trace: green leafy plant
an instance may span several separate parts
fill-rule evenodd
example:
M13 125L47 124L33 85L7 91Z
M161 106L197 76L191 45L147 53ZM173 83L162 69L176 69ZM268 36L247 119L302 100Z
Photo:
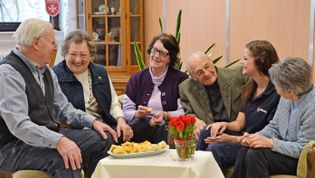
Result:
M135 56L138 64L138 66L140 70L144 70L146 67L144 62L142 56L140 49L137 43L135 41L133 44Z
M140 70L142 70L146 68L143 58L141 54L140 48L139 48L138 44L134 43L134 50L138 64ZM181 35L180 31L181 23L182 10L180 10L177 16L176 22L175 37L178 44L179 45L180 43ZM178 59L178 61L176 61L175 66L176 69L180 70L182 66L182 61L179 54ZM208 55L212 51L214 46L215 46L215 43L213 43L205 50L205 54ZM224 57L223 56L222 54L221 56L217 57L211 61L215 64ZM223 67L225 67L226 68L238 62L241 59L238 59L230 63ZM161 18L159 18L159 23L161 32L164 33L163 28L163 26Z

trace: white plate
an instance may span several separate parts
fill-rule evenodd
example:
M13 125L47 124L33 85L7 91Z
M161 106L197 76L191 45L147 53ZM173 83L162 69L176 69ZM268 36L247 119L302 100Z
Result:
M164 152L169 149L169 148L168 144L166 147L160 150L147 152L132 153L128 154L116 154L109 151L107 153L112 156L116 158L129 158L142 157L155 155L160 154Z
M93 14L98 15L102 15L106 13L104 12L93 12Z

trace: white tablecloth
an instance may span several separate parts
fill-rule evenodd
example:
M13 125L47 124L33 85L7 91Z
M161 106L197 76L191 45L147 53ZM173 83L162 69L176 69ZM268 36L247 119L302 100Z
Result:
M110 156L100 160L91 178L169 178L167 177L174 178L224 178L224 177L211 152L196 151L194 160L188 161L177 161L176 150L170 149L161 154L153 156L144 157L136 158L128 158L122 159L114 158Z

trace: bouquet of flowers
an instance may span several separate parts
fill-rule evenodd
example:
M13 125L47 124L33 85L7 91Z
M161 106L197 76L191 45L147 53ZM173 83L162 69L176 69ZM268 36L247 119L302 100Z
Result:
M178 157L178 160L184 161L191 160L193 159L195 150L196 150L196 141L194 138L194 131L195 127L194 125L196 121L195 117L191 116L177 116L179 117L174 117L170 118L168 125L169 134L173 137Z
M169 130L169 134L175 139L182 140L193 139L194 137L194 131L195 127L194 125L196 121L195 117L187 115L188 116L182 116L174 117L170 118L168 125Z

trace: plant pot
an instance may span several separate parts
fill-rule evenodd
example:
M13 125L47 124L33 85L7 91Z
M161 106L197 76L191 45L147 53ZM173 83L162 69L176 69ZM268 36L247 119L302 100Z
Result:
M191 160L194 158L194 154L196 149L196 140L194 139L185 140L181 139L182 140L176 139L174 140L176 151L177 149L178 160L182 161L186 161Z

